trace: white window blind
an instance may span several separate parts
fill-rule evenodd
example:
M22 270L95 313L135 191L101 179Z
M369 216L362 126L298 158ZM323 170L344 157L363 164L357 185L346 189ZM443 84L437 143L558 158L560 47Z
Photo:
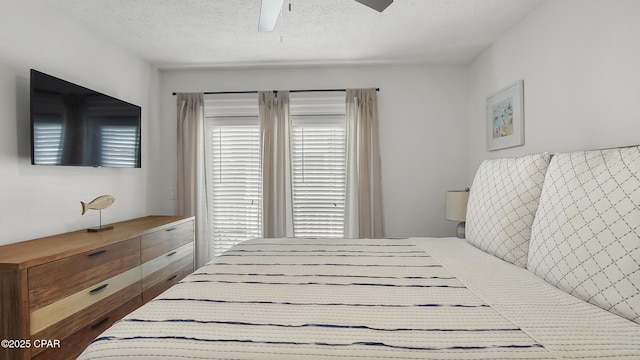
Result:
M344 216L346 169L345 146L345 92L309 92L307 93L292 93L290 97L290 111L292 123L291 145L292 153L293 208L294 237L325 238L344 237Z
M260 157L260 136L258 122L258 102L256 94L227 94L223 95L205 95L207 181L213 240L213 254L218 256L240 241L261 236L262 195Z
M95 152L93 156L99 157L100 162L103 166L110 167L135 167L140 156L139 151L139 146L141 137L138 114L132 114L131 106L122 106L120 101L112 98L87 96L87 115L90 122L98 127L99 145L99 152ZM85 146L96 146L93 144L88 144ZM86 150L90 153L94 153L93 151Z
M53 122L37 122L33 124L34 160L35 164L53 165L61 163L62 149L63 126L61 122Z
M139 140L138 127L125 125L105 125L100 127L101 151L101 162L103 166L112 167L134 167L138 159Z
M37 113L38 119L33 124L33 149L34 147L33 159L36 164L53 165L61 163L63 152L63 140L65 135L64 120L64 115L65 109L60 95L52 94L42 93L37 95L41 100L32 105L36 106L33 110Z

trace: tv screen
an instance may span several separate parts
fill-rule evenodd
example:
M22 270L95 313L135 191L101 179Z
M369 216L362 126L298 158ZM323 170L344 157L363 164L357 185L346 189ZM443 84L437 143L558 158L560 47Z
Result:
M33 165L51 165L105 167L124 167L141 168L141 111L140 107L35 70L31 70L30 108L31 112L31 159Z

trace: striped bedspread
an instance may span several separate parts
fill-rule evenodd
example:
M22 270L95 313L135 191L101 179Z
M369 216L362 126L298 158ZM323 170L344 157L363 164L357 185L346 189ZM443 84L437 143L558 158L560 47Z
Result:
M521 275L538 285L537 278L526 271L500 261L456 239L305 240L301 239L257 239L242 243L197 271L155 299L117 323L100 336L85 351L79 359L458 359L550 359L562 357L640 356L640 331L628 321L587 304L586 314L608 314L603 329L616 329L615 340L584 339L584 347L572 339L589 333L580 328L577 333L557 334L564 324L538 324L541 314L552 311L553 304L534 305L537 300L515 295L522 304L514 304L509 299L514 290L506 287L519 286ZM506 264L517 273L515 280L505 280L498 274ZM489 264L470 271L466 263L478 262L480 258L486 258ZM550 285L535 290L550 293L555 303L558 290ZM509 283L501 288L495 281ZM557 337L569 337L568 342Z

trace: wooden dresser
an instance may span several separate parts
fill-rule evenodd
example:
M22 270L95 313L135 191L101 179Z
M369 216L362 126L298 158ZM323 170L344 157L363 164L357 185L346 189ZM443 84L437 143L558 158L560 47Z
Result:
M0 331L0 359L74 359L90 341L116 321L176 283L194 270L194 217L150 216L114 224L114 229L100 232L77 231L8 245L0 246L0 317L2 324Z

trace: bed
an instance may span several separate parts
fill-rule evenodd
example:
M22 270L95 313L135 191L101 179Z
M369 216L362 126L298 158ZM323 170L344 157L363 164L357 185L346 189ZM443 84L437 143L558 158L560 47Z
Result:
M467 239L445 238L373 239L255 239L240 243L106 330L81 354L80 359L474 359L640 358L640 147L550 155L546 153L516 158L487 160L481 164L472 186L467 214Z

